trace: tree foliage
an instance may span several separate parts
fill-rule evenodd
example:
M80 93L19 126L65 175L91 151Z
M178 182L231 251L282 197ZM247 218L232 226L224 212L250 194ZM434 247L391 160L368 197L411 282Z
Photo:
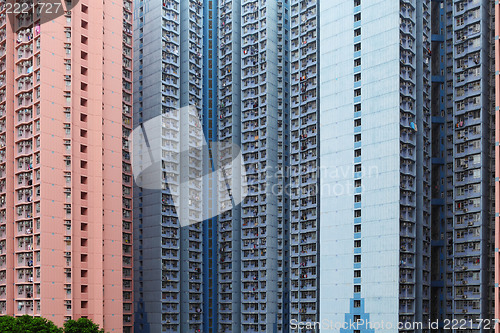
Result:
M14 330L16 326L16 319L12 317L8 316L1 316L0 319L0 332L15 332Z
M33 317L26 315L21 317L15 318L13 323L14 325L12 331L8 331L6 332L25 333L63 333L62 329L57 327L54 323L44 318L38 317Z
M44 318L25 315L25 316L15 318L10 316L0 316L0 332L5 333L104 333L104 330L99 328L99 325L95 324L92 320L85 318L81 318L77 320L70 320L65 323L63 328L59 328L52 322Z
M71 320L67 321L64 325L64 333L104 333L104 329L100 329L98 325L92 322L92 320L85 318L80 318L77 320Z

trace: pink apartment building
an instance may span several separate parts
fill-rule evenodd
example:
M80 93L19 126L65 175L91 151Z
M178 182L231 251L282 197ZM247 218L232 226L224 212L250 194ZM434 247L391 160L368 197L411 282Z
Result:
M45 14L34 9L21 13L7 13L13 9L2 0L0 4L0 314L44 316L62 327L65 320L89 317L110 332L133 332L132 279L132 179L127 137L132 128L132 1L79 0L71 11L64 12L45 23L41 20Z

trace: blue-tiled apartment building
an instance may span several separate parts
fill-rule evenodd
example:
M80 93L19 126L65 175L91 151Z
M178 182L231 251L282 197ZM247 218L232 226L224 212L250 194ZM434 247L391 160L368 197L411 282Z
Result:
M494 129L494 69L493 50L494 28L493 2L474 0L470 1L432 1L432 8L432 133L433 137L432 156L432 297L433 319L453 319L473 321L474 325L468 325L471 332L480 331L479 319L494 319L494 213ZM489 330L483 324L483 331Z
M195 330L229 332L287 331L290 317L302 320L317 320L318 264L318 146L317 5L315 1L172 1L136 1L135 61L136 83L134 110L136 119L135 164L136 198L135 222L136 252L136 330L174 332ZM186 149L200 152L197 156L183 157ZM194 189L191 184L198 176L201 180ZM198 120L200 128L192 127Z
M320 256L320 319L336 322L349 322L362 319L377 323L428 322L430 311L430 257L431 253L430 224L431 220L430 181L431 162L430 153L431 124L430 103L430 1L322 1L320 20L320 71L321 75L320 100L320 131L322 171L321 175ZM360 331L373 332L366 327Z
M146 332L191 332L204 330L203 310L210 307L204 298L203 290L213 288L205 277L209 275L205 266L213 264L204 256L206 240L204 231L212 221L203 222L203 208L201 204L204 132L200 124L203 110L203 43L204 9L200 2L194 1L157 0L153 1L139 1L135 3L136 23L134 34L134 45L137 51L134 61L137 87L134 92L134 117L137 121L134 133L134 175L135 181L134 236L137 241L134 265L137 296L135 300L135 310L137 317L134 330Z
M144 0L135 2L134 73L134 245L135 331L140 332L291 332L290 323L327 321L342 323L361 319L377 322L423 323L422 329L406 325L402 331L430 331L429 320L491 318L493 310L493 252L490 239L494 230L492 210L493 120L492 2L484 0ZM369 326L343 332L374 332Z

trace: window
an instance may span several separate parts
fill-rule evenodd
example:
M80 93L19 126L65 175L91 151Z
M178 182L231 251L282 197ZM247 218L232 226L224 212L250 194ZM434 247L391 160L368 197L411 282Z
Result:
M354 21L357 22L361 20L361 13L358 13L354 15Z
M354 37L357 37L361 35L361 28L358 28L354 30Z
M354 307L356 308L360 308L361 304L360 305L361 301L359 300L354 300Z
M360 278L361 276L361 270L355 270L354 273L354 277L356 278Z
M354 258L354 262L356 263L360 263L361 261L361 255L355 255Z
M354 232L356 233L360 233L361 231L361 225L359 224L355 225L354 226Z
M361 58L358 58L354 60L354 66L357 67L361 65Z

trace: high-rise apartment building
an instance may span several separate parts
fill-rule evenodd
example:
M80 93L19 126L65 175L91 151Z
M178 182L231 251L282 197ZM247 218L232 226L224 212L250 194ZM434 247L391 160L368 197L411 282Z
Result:
M241 14L241 1L217 1L219 15L217 19L218 36L217 68L218 80L218 125L217 138L219 142L217 154L217 159L223 167L223 178L218 180L217 191L217 199L221 212L218 218L217 230L219 253L217 267L218 280L219 284L218 293L219 331L224 332L231 332L241 328L241 289L243 284L241 271L242 263L241 247L242 243L242 217L240 207L235 201L241 202L241 168L233 162L234 156L242 145L241 138L242 123L241 100ZM231 194L225 189L233 189Z
M137 126L134 132L134 176L135 184L134 213L136 313L136 329L140 332L193 332L203 330L204 285L202 209L203 132L201 127L202 115L203 46L203 7L201 1L137 1L136 6L134 43L136 48L134 63L135 76L134 115Z
M241 60L239 69L233 63L233 73L238 72L240 78L235 87L236 78L232 79L232 88L222 86L220 98L230 98L232 94L238 96L239 103L232 102L232 107L220 111L224 123L226 115L233 115L230 124L240 118L240 124L233 125L232 137L239 136L248 191L239 208L241 220L232 218L232 225L241 224L236 228L241 228L240 235L233 233L233 239L242 238L238 248L233 244L232 252L239 252L241 266L233 265L233 274L240 275L242 281L239 290L233 286L233 292L240 293L240 313L235 313L232 320L240 323L241 327L233 327L232 332L240 330L246 332L282 331L285 306L283 291L289 286L285 278L285 260L284 242L288 226L284 216L288 200L283 196L285 164L289 154L282 152L287 145L285 136L289 110L289 103L284 96L288 93L288 82L282 79L287 77L289 69L285 67L285 44L287 31L283 23L284 15L288 16L288 6L282 1L234 1L222 4L222 10L232 5L232 13L221 16L221 23L232 21L233 39L223 41L230 43L238 38L235 44L229 44L223 54L227 59L227 51L231 51L233 58L238 56Z
M290 261L290 320L294 319L300 322L316 322L320 319L318 315L319 305L319 285L318 281L319 267L319 183L320 166L319 145L319 84L320 80L319 65L319 27L318 23L319 1L313 0L302 1L292 0L290 7L291 13L290 18L284 17L285 26L290 19L290 56L285 50L285 61L291 61L290 79L285 73L285 86L291 84L290 99L285 97L285 103L291 100L290 110L286 110L290 115L290 130L285 132L285 137L290 136L290 148L284 147L285 151L290 153L290 162L287 166L290 187L290 216L286 216L290 222L290 238L284 242L290 242L290 258L284 258ZM289 123L285 122L285 130ZM284 325L289 325L287 320Z
M204 116L202 122L204 136L208 146L203 153L203 173L208 175L204 178L203 185L205 202L203 206L203 214L205 222L203 226L203 275L208 278L203 289L203 303L205 307L203 313L203 332L217 331L218 325L218 276L217 272L218 264L218 221L219 205L216 199L218 195L217 188L217 180L218 174L214 171L218 164L217 150L218 126L218 73L217 69L218 55L218 29L218 8L216 0L208 0L203 7L203 43L204 47L203 56L203 96Z
M493 6L492 2L475 0L471 1L435 1L432 6L432 33L433 37L432 58L432 133L433 137L432 156L433 165L432 170L432 240L433 246L432 271L432 307L433 319L447 319L466 320L468 329L472 332L488 331L488 324L481 325L480 319L494 319L494 259L495 247L493 239L494 229L494 144L494 62L493 57L494 23Z
M436 1L432 3L431 15L432 19L431 29L432 37L431 59L432 73L432 103L431 107L432 113L432 189L432 223L431 227L432 241L432 270L431 278L432 282L431 293L431 320L445 320L445 315L443 305L445 301L444 296L445 260L444 262L445 238L445 224L446 216L444 195L445 191L445 186L444 182L446 171L444 160L446 152L446 137L444 128L445 92L445 63L444 61L446 52L444 46L444 35L446 24L445 10L443 2Z
M0 6L0 314L14 316L29 315L46 317L61 327L65 320L88 316L107 331L132 332L133 312L132 305L131 168L126 135L131 130L132 46L132 2L127 0L118 2L81 0L64 2L63 8L73 7L71 11L60 10L60 15L51 15L42 4L14 14L11 1L1 1Z
M331 169L322 175L321 274L332 278L322 281L321 318L337 320L369 319L374 322L423 322L425 331L427 319L440 320L442 330L445 319L464 321L471 332L488 330L479 319L494 318L494 243L491 236L495 229L493 217L494 120L493 49L493 3L486 1L411 1L366 3L362 0L322 6L321 31L335 31L321 42L322 105L321 119L322 163ZM348 269L353 269L353 277L348 277ZM347 245L353 241L353 253ZM353 130L347 128L352 121Z
M290 320L299 322L367 320L374 322L408 323L402 330L413 331L412 323L421 322L425 331L430 320L491 318L493 314L493 248L491 234L494 229L492 210L492 109L492 3L484 0L442 1L417 0L275 1L256 0L156 1L136 2L135 115L136 124L135 203L136 330L147 332L221 331L234 332L290 331Z
M234 146L240 146L243 160L243 176L237 165L228 169L228 179L220 179L219 189L222 193L219 198L222 209L231 208L219 216L219 244L221 251L219 262L219 316L219 330L226 332L288 331L290 319L314 321L317 315L318 224L318 193L317 90L317 1L255 1L220 1L219 6L219 122L220 160L225 169L234 158ZM233 198L224 191L228 182L233 191ZM242 201L240 206L235 205L235 195ZM248 189L242 193L234 191L244 186Z
M321 75L320 102L321 164L327 167L321 172L320 263L320 321L325 319L336 323L353 322L359 319L379 323L428 323L430 308L430 215L431 211L430 194L430 128L431 124L430 105L430 1L413 0L391 1L320 1L320 71Z
M134 163L136 180L136 256L137 330L181 331L185 329L216 330L227 332L287 331L291 313L297 318L316 318L317 300L317 179L318 158L317 143L317 10L315 0L305 3L281 1L174 1L138 2L136 9L135 111L138 137L135 147L138 163ZM195 132L196 140L208 142L196 159L183 166L182 157L191 142L187 143L188 121L180 119L188 112L193 122L202 124L203 132ZM196 200L182 203L183 173L191 168L191 162L196 162L201 181ZM196 201L202 218L187 222L182 215ZM179 256L182 251L188 251L193 273L188 275ZM180 300L188 294L193 306L182 308L187 302ZM155 167L154 161L163 161Z

